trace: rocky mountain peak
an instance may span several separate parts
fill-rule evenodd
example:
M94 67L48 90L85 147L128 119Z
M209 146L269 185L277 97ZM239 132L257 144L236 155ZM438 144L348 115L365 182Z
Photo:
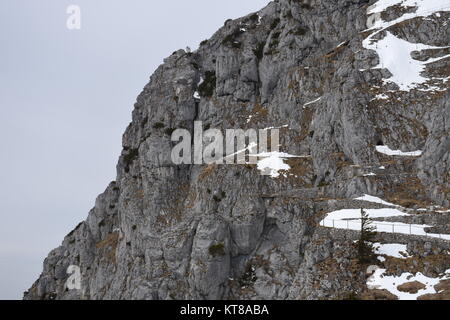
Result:
M278 0L270 3L260 11L235 20L229 20L194 52L176 51L157 69L137 99L131 122L123 136L123 150L117 166L117 178L98 198L87 219L66 237L60 247L51 252L45 261L42 275L25 295L26 299L341 299L357 296L362 299L448 298L448 291L434 289L449 280L449 242L450 102L448 89L449 65L448 20L450 16L448 0L433 1L387 0ZM201 122L204 130L249 129L261 130L280 129L280 153L273 157L285 165L274 175L262 175L259 164L174 164L170 155L176 143L171 139L175 129L185 129L194 137L195 122ZM367 212L376 228L374 268L367 275L367 265L359 262L355 241L359 239L361 208ZM391 276L395 287L387 287L379 279ZM423 284L407 285L406 277Z

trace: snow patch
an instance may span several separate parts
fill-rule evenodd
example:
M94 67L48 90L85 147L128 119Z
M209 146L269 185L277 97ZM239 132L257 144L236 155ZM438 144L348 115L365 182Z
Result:
M424 78L421 74L425 69L427 64L449 57L449 55L424 61L420 61L416 60L411 57L411 52L433 49L441 49L441 47L435 47L417 43L412 43L396 37L391 32L386 32L386 36L382 39L377 41L369 37L363 41L363 46L367 49L375 50L379 57L380 63L371 69L388 69L392 75L391 77L383 80L384 83L394 83L398 85L401 91L408 91L417 87L427 82L430 78ZM439 90L439 87L430 87L431 90Z
M429 79L422 76L421 74L425 69L427 64L441 60L449 57L449 55L424 61L420 61L416 60L411 57L411 52L432 49L440 49L449 47L434 47L419 43L415 44L398 38L388 31L383 39L379 40L374 39L375 35L392 26L401 22L418 17L426 17L434 14L440 11L447 11L450 7L450 0L380 0L367 9L369 30L377 30L362 42L364 48L376 51L379 57L380 64L370 69L387 68L392 75L389 79L383 79L384 83L394 83L398 85L401 91L408 91L426 83ZM404 8L412 7L416 8L415 12L403 14L401 17L388 22L381 19L381 13L393 5L399 5ZM443 90L438 87L428 86L428 88L420 89L425 91L434 90ZM445 83L450 78L448 77L441 80Z
M384 29L401 22L407 20L417 17L425 17L430 16L440 11L448 11L450 4L450 0L382 0L378 0L374 5L370 6L367 10L368 15L380 14L384 11L390 7L398 5L404 8L412 7L416 7L415 12L407 13L391 21L387 22L380 19L377 20L371 29L384 28Z
M303 105L303 109L304 108L309 105L313 104L321 100L322 97L320 97Z
M290 126L287 124L279 127L274 127L274 126L265 128L262 130L268 130L277 129L286 128Z
M256 23L257 26L261 25L262 19L264 17L260 16L258 13L256 14L258 18L257 25Z
M365 177L374 176L376 176L376 174L371 172L367 174L362 175Z
M375 253L377 254L384 255L396 258L407 258L411 256L407 253L407 245L401 244L388 244L374 243Z
M389 98L390 97L385 94L383 92L382 94L378 94L370 101L377 100L388 100Z
M382 221L373 221L372 224L374 231L379 232L395 233L402 234L424 236L443 239L450 240L450 234L442 234L428 233L424 230L432 227L428 225L412 224L408 224L400 222ZM361 209L342 209L328 213L324 219L320 222L320 226L339 229L361 231ZM370 219L388 218L392 217L409 216L411 215L394 208L383 208L379 209L363 209L368 215Z
M386 269L377 269L374 273L366 282L368 289L375 289L386 290L398 297L399 300L415 300L419 297L426 294L436 294L437 292L434 288L440 281L450 279L449 269L447 270L445 275L435 278L428 277L419 272L414 275L410 273L404 273L399 276L389 276L385 275ZM413 282L418 281L426 286L425 288L420 290L415 294L399 291L398 286L409 282Z
M278 152L268 152L264 153L258 154L258 157L264 158L258 161L257 165L257 169L261 171L264 174L270 175L272 178L276 178L280 176L279 171L283 170L287 171L291 168L288 164L284 162L287 158L294 158L299 156L291 155L286 153Z
M400 150L393 150L391 149L387 146L376 146L376 150L380 153L382 153L391 156L420 156L422 155L422 151L419 150L410 152L403 152Z
M385 201L380 198L373 196L365 194L365 195L361 197L355 198L355 200L358 200L363 201L376 203L389 206L400 207L400 206Z

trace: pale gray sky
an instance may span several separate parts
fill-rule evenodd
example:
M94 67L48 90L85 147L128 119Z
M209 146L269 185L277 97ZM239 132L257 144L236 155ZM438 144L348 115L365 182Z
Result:
M0 165L2 172L0 179L0 299L20 299L23 292L36 280L42 269L42 263L49 251L60 244L64 236L86 217L96 198L115 177L115 167L121 148L121 135L131 119L131 111L136 98L157 66L175 50L189 46L195 50L199 42L210 37L229 18L236 18L264 7L270 0L193 0L189 1L179 0L1 0L0 6ZM73 3L81 8L81 30L68 30L66 8Z

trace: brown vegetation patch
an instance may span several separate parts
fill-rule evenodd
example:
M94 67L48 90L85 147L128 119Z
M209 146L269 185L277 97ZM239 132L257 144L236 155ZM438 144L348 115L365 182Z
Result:
M386 274L389 275L396 274L399 272L408 272L415 275L418 271L424 273L424 270L428 270L426 276L435 277L439 276L440 272L447 269L450 264L450 255L446 254L438 254L436 255L430 255L423 257L416 256L408 258L400 258L386 257L386 261L384 263L384 267L387 269Z
M286 160L286 162L291 168L288 172L293 175L295 175L299 177L311 177L313 173L313 167L312 159L310 158L305 158L301 157L303 158L290 158Z
M426 195L426 189L418 178L414 177L408 177L402 181L396 182L385 187L384 189L387 201L392 202L399 205L404 207L409 208L413 206L426 207L432 204Z
M406 292L408 293L415 294L419 291L426 288L426 284L425 286L423 283L416 281L412 281L414 282L409 282L401 284L402 285L397 286L397 289L402 292Z
M116 251L119 239L119 234L118 232L114 232L109 234L104 239L96 244L96 248L99 249L103 256L108 262L112 263L116 263Z
M383 289L384 290L377 289L373 289L375 290L371 290L363 292L359 297L362 300L398 300L398 297L388 291L389 290Z
M256 122L256 123L262 119L267 117L268 113L268 110L262 106L259 102L256 102L253 107L253 108L250 112L249 116L253 116L252 117L248 123L250 124Z
M310 128L314 112L312 108L305 108L304 110L303 108L302 116L300 124L301 131L300 132L300 136L298 139L301 141L305 139L310 133Z
M203 168L203 169L199 175L198 179L200 180L198 181L202 181L204 180L216 169L217 165L215 164L210 164Z
M429 294L423 295L418 297L417 300L450 300L450 293L448 292L444 292L446 293Z
M346 42L339 46L335 48L326 54L324 57L329 59L335 56L345 49L348 45L349 41L346 41Z

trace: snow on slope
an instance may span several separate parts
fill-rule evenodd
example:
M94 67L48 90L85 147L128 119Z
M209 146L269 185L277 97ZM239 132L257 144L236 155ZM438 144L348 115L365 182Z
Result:
M415 60L411 56L411 52L425 50L449 48L447 47L435 47L419 43L411 43L397 37L388 31L386 31L386 36L380 40L373 39L375 35L398 23L418 17L427 17L442 11L450 11L450 0L380 0L367 9L369 30L377 30L363 41L363 47L377 52L380 61L378 65L371 69L387 68L392 75L389 79L383 79L384 83L396 83L401 91L408 91L415 88L426 91L433 90L445 90L435 86L419 87L431 79L421 75L428 64L450 57L450 55L422 61ZM391 21L387 22L382 19L380 13L395 5L405 8L412 7L416 8L415 12L407 13ZM440 80L446 83L450 77L445 78L434 78L432 79Z
M324 227L357 231L361 230L361 209L341 209L328 213L320 223L320 225ZM450 240L450 234L438 234L425 232L425 229L432 227L424 224L409 224L401 222L381 221L373 221L372 224L376 232L382 232L403 234L412 235L425 236L443 239ZM397 208L364 209L364 211L368 214L369 218L374 219L395 217L410 216L410 214L400 211L401 207L397 205L387 202L377 197L365 195L355 199L365 201L377 203L388 206L394 206Z
M393 6L399 5L405 8L412 7L416 7L417 9L414 13L410 13L403 16L395 20L396 22L393 24L413 18L417 16L427 16L432 14L436 12L448 10L450 7L450 0L379 0L373 5L368 8L367 13L370 14L380 13Z
M396 258L406 258L410 256L407 253L407 245L394 243L392 244L388 244L374 243L375 253L380 255L384 255Z
M321 100L322 97L320 97L314 100L304 104L303 107L304 108L309 105L313 104Z
M391 156L420 156L422 155L422 151L420 150L409 152L403 152L400 150L393 150L391 149L387 146L376 146L376 148L377 152L385 154Z
M257 166L258 170L259 170L264 174L269 175L273 178L276 178L280 176L279 171L284 170L288 171L291 167L288 164L284 162L285 159L299 157L285 153L279 152L269 152L265 153L258 154L258 157L264 158L258 161Z
M373 221L372 224L376 232L396 233L401 234L424 236L443 239L450 240L450 234L438 234L425 232L425 229L432 227L424 224L409 224L400 222L382 221ZM320 222L321 226L325 227L357 231L361 230L360 209L343 209L331 212ZM371 219L395 217L400 216L407 216L409 215L396 209L383 208L381 209L365 209Z
M376 203L389 206L398 207L398 205L388 202L385 201L378 197L373 196L365 194L365 195L354 199L357 200L363 201Z
M426 276L419 272L414 275L410 273L404 273L399 276L389 276L385 275L386 269L377 269L374 273L367 281L367 285L369 289L378 289L382 290L385 289L399 298L399 300L415 300L419 297L426 294L436 294L437 292L434 286L444 280L450 279L450 268L445 272L446 274L436 278L431 278ZM401 292L398 288L401 284L417 281L426 286L425 288L420 290L416 293Z

